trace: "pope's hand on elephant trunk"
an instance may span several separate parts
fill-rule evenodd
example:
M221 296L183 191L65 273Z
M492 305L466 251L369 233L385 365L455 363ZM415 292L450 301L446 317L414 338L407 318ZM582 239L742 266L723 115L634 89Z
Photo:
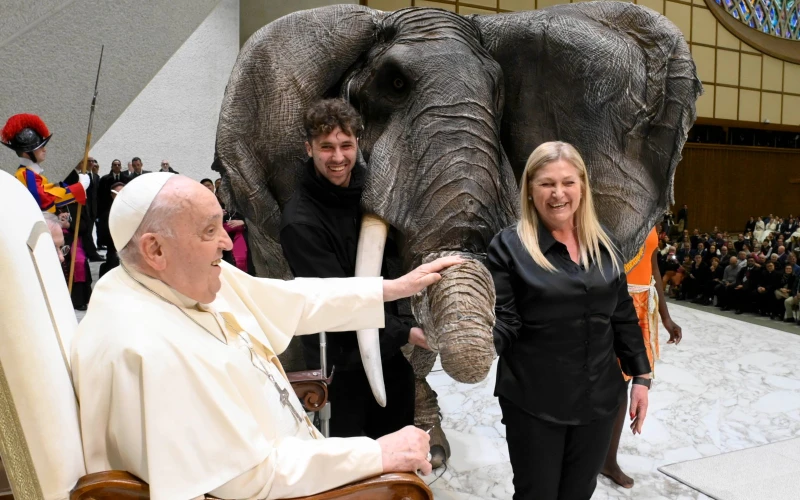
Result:
M439 281L443 277L438 273L454 265L461 264L465 261L459 256L450 256L437 259L431 262L419 266L410 272L403 276L394 280L384 280L383 285L383 296L384 302L388 302L412 296Z
M495 291L491 275L481 262L469 254L458 252L444 252L427 256L424 260L447 254L463 255L464 259L461 263L443 270L439 281L421 293L412 297L412 307L415 317L425 333L429 345L441 355L442 367L446 373L459 382L476 383L485 379L495 356L492 333L495 319L494 311Z
M430 350L430 348L426 340L424 331L420 328L416 327L412 327L409 332L408 343L419 347L423 349Z

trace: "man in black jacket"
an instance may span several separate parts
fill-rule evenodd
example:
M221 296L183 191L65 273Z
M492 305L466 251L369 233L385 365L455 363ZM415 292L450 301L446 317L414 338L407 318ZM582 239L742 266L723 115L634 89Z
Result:
M733 304L735 307L735 314L741 314L746 310L750 308L752 301L751 292L755 291L760 278L760 268L756 266L755 256L751 254L747 259L747 265L739 271L736 283L732 292L733 298Z
M91 172L92 167L98 162L92 157L88 157L87 162L87 174L90 178L90 185L86 192L86 203L81 212L81 221L79 230L81 240L86 257L89 261L96 262L101 262L106 259L98 253L93 234L95 221L98 213L99 177ZM70 184L78 181L78 175L81 171L82 165L82 160L76 166L74 171L67 175L64 181ZM77 208L73 207L69 212L76 212Z
M362 215L360 203L365 173L363 166L357 162L358 145L357 136L362 129L361 120L355 109L340 98L319 101L307 111L304 122L307 136L306 149L310 157L300 184L283 211L280 236L283 252L295 277L311 277L326 278L354 276L357 249ZM378 405L373 396L361 361L355 332L334 332L327 335L327 354L329 363L336 367L335 376L329 390L332 413L329 431L332 437L366 436L376 438L414 423L414 377L412 368L399 349L408 342L427 348L422 330L401 319L387 308L386 328L380 331L381 354L386 387L387 405L384 409ZM318 336L302 336L307 368L320 367Z

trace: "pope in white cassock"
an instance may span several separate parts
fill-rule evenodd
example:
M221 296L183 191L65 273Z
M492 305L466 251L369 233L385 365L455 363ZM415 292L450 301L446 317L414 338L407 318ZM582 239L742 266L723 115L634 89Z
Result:
M223 212L211 191L187 177L166 173L153 173L133 179L117 196L109 217L110 231L123 263L98 282L72 347L72 370L80 407L80 417L87 471L125 470L148 482L153 500L191 499L208 493L224 499L281 498L310 495L385 472L414 471L430 472L428 434L410 426L376 441L368 438L324 439L310 423L285 376L276 355L285 349L293 335L384 327L383 302L409 296L440 279L438 271L461 261L456 258L440 259L394 281L375 278L271 280L252 277L221 261L221 252L233 246L222 224Z

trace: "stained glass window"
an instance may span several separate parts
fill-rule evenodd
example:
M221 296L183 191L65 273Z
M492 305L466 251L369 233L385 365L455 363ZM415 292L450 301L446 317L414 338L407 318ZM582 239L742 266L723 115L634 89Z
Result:
M715 0L726 12L743 23L766 34L787 39L800 40L800 0Z

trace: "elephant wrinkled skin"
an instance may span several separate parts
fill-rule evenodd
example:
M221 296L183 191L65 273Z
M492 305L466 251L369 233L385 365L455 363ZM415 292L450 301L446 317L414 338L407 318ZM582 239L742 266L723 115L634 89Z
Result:
M375 214L389 224L400 251L400 268L406 270L442 252L460 252L472 259L469 269L452 270L453 277L427 292L427 304L413 303L431 344L443 354L443 367L460 380L475 382L485 377L492 357L493 285L480 261L493 235L518 219L517 182L528 155L543 141L562 140L574 144L586 160L599 216L620 243L624 259L632 258L652 226L671 203L674 172L695 113L695 100L702 90L687 45L679 30L666 18L646 8L622 2L595 2L555 6L544 10L489 16L462 16L438 9L412 8L386 13L355 5L339 5L290 14L262 28L244 45L233 70L220 115L216 147L224 200L247 217L254 262L259 275L280 278L291 276L277 241L281 209L289 199L306 160L302 114L318 98L340 96L348 100L364 115L365 129L359 140L367 175L362 202L365 213ZM476 356L453 356L468 347ZM425 315L448 315L441 321Z

